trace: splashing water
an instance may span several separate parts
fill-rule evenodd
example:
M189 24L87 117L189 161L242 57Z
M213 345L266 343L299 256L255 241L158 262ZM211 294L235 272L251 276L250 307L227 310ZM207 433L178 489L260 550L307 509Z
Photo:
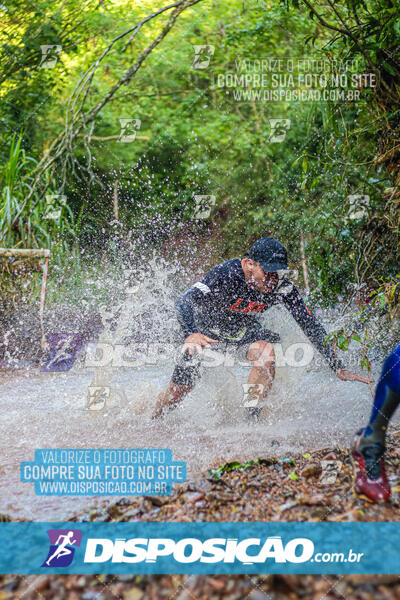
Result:
M32 460L36 448L171 448L174 460L186 460L189 477L219 462L289 454L317 447L348 446L353 432L368 419L371 406L371 394L367 385L355 382L343 382L338 379L315 350L313 360L304 366L299 359L296 366L278 365L275 380L258 423L247 423L243 400L243 384L247 382L250 366L229 363L205 368L201 380L180 406L160 421L150 420L157 395L168 383L174 367L174 357L180 343L180 331L175 315L174 300L188 286L180 267L153 256L143 269L128 269L123 280L117 277L106 284L116 286L119 302L114 306L99 306L104 326L103 332L68 373L40 373L34 368L4 373L1 389L0 446L2 485L0 496L0 511L22 519L60 520L68 518L87 507L110 501L106 498L34 496L33 484L19 482L19 465L21 461ZM292 344L309 342L284 308L271 308L263 317L265 327L280 333L282 354L287 357L287 350ZM319 311L319 317L328 329L338 326L337 314ZM379 372L380 361L373 365L375 380Z

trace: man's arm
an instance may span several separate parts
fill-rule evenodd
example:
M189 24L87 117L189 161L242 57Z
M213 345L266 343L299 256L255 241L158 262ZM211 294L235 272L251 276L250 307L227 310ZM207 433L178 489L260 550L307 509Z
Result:
M213 307L213 303L219 295L224 285L227 273L225 262L213 268L199 281L193 284L191 288L185 292L181 298L175 304L178 314L178 319L184 331L186 337L193 333L198 333L199 331L195 324L194 310L204 311L206 315Z
M196 285L186 291L180 299L176 303L176 307L178 315L178 320L184 331L185 337L189 336L190 334L199 332L199 331L195 324L194 313L195 307L201 309L207 302L206 296L207 290L203 291L197 286L205 284L194 284ZM203 287L207 289L207 286Z
M304 332L316 347L326 359L328 363L340 379L347 381L357 381L369 384L374 380L369 376L362 376L344 369L343 363L335 355L333 348L331 344L324 345L324 340L327 334L323 326L317 320L305 304L296 287L288 281L287 285L281 286L282 288L280 295L282 301L291 313Z
M306 335L317 349L325 358L332 370L336 373L344 368L343 362L335 356L334 350L332 344L324 345L324 340L327 335L326 331L305 304L297 288L292 284L290 291L280 294L282 301Z
M202 282L197 282L180 298L176 304L176 308L178 313L178 319L183 329L185 337L185 342L181 352L184 354L187 350L191 356L195 349L201 355L203 352L202 347L210 348L210 343L217 343L217 340L208 337L201 333L195 324L194 309L206 309L212 302L212 292L209 286Z

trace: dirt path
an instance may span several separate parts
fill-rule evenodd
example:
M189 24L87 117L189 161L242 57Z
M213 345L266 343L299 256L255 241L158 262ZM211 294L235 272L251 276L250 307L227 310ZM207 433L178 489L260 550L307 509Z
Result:
M99 510L93 510L83 515L74 515L71 520L112 521L124 522L129 521L275 521L398 521L400 517L400 500L397 486L400 458L400 428L393 428L389 440L387 456L388 470L393 486L393 497L391 502L382 505L372 504L354 496L351 485L351 472L348 449L335 447L282 458L269 455L254 464L221 468L213 473L207 472L177 487L170 497L149 497L118 500ZM0 593L3 600L16 598L52 600L56 598L110 600L160 600L164 598L184 600L232 599L267 600L295 600L299 598L310 600L334 599L359 600L394 600L400 597L400 577L395 575L300 576L296 575L222 576L134 576L95 575L46 576L0 576ZM326 469L326 463L334 464L335 469Z

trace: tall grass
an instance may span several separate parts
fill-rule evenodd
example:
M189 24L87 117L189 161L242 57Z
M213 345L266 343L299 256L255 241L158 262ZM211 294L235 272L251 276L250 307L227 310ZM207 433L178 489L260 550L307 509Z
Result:
M54 185L50 185L45 197L33 194L21 213L16 223L14 221L22 206L25 198L30 191L33 180L32 172L37 163L35 159L26 155L25 151L21 146L21 136L14 135L11 143L8 162L0 170L0 183L1 187L0 206L0 230L3 234L0 241L1 247L14 248L48 248L55 252L61 248L66 251L71 243L73 244L77 234L77 228L74 216L68 205L62 206L60 203L60 215L53 212L50 218L48 196L58 195Z
M8 160L5 165L0 166L0 246L4 248L19 249L35 249L46 248L51 250L51 267L62 268L70 254L80 254L77 243L78 225L73 213L67 203L59 203L56 211L51 209L49 197L58 194L55 184L50 183L45 197L34 193L15 221L34 180L33 171L38 162L27 154L21 146L22 136L14 135L11 142ZM31 261L0 258L0 290L4 299L13 303L21 300L25 302L36 301L40 293L41 274L37 258ZM77 271L81 271L81 262L75 259L69 266L69 272L74 279L79 279Z

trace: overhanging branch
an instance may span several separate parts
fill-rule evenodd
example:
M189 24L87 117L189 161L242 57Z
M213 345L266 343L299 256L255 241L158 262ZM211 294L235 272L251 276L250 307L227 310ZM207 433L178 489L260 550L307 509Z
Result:
M130 28L112 40L107 47L81 78L73 92L67 109L65 129L53 142L49 150L43 157L36 168L34 181L18 212L11 223L11 227L15 226L29 201L38 190L46 172L53 168L63 159L65 178L70 174L69 166L73 173L76 160L73 150L73 144L78 137L83 137L87 134L81 131L86 129L88 125L94 122L95 118L121 87L130 83L148 56L169 33L180 14L188 8L203 0L181 0L151 14L135 26ZM119 80L106 94L99 103L85 114L83 110L83 105L88 93L88 88L91 84L94 74L100 63L118 40L132 32L137 33L144 24L164 12L173 9L172 13L161 31L139 56L133 66L129 68ZM77 109L77 102L82 93L83 99ZM43 193L49 186L48 180L43 187ZM35 209L35 203L31 209L29 214ZM7 233L3 230L2 237ZM66 185L64 180L62 188Z

